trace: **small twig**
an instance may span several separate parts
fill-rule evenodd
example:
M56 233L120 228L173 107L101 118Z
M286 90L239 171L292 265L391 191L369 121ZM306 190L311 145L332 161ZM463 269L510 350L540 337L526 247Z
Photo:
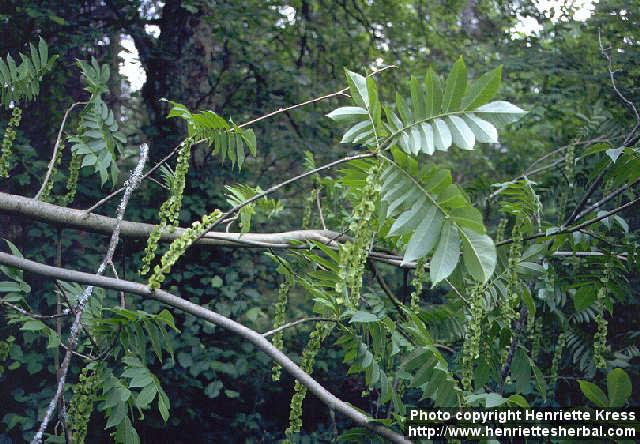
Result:
M318 210L320 219L323 229L327 229L324 217L320 199L320 189L319 187L315 189L316 199L316 203Z
M598 39L601 52L606 59L608 66L607 66L610 79L613 89L621 100L630 108L634 115L636 120L636 124L626 137L623 146L629 146L633 140L636 132L640 127L640 115L634 103L622 94L616 85L612 63L611 54L603 47L600 32L598 30Z
M387 284L382 276L378 270L375 264L372 260L367 260L367 264L379 285L400 314L405 317L405 314L403 308L403 304L396 298L392 290Z
M287 112L292 110L298 108L317 102L331 98L337 96L348 96L347 92L350 88L343 88L343 89L312 99L287 107L278 109L257 118L256 118L237 126L241 128L252 125L260 121L281 113ZM381 72L391 68L395 68L395 65L389 65L370 73L367 77L379 74Z
M623 205L578 225L559 230L548 234L543 232L537 233L523 238L522 240L530 240L540 238L550 237L562 234L572 233L573 232L578 231L588 226L598 222L608 217L633 206L634 205L640 202L640 197L639 197ZM496 243L497 246L506 245L513 243L514 239L507 239Z
M314 321L323 322L339 322L336 320L331 318L321 317L305 317L307 318L302 318L295 321L290 322L272 330L266 332L261 335L266 338L286 329L287 329L302 323Z
M71 311L67 309L62 312L58 314L48 315L44 315L33 313L7 301L0 300L0 304L4 305L19 313L24 316L32 318L38 320L49 320L63 318L72 315Z
M89 102L75 102L67 109L63 117L58 133L56 141L54 147L52 156L50 161L48 167L44 180L39 190L34 198L35 200L39 200L46 188L47 184L50 179L52 180L51 176L55 167L56 161L58 154L59 147L62 140L62 133L68 117L70 113L76 106L83 105L87 104Z
M120 293L120 307L124 309L125 307L126 309L126 303L125 294L122 290ZM116 267L111 260L110 265L110 266L115 278L119 280L119 278Z
M159 181L152 176L149 176L148 179L160 186L162 188L168 191L171 189L164 184Z
M68 352L83 359L90 361L94 361L98 360L96 358L89 355L87 355L72 349L61 341L60 346Z
M456 286L451 283L448 278L444 280L446 281L446 283L452 288L459 298L463 300L466 304L470 306L471 304L471 302L458 290Z
M639 183L640 183L640 178L629 184L625 185L610 193L597 202L585 209L575 216L574 220L579 220L591 212L597 209L605 203L614 198L628 189Z
M598 188L602 182L606 173L608 172L608 166L602 170L594 180L586 192L578 205L574 209L570 216L569 216L562 225L564 228L575 220L577 215L585 206L589 199Z

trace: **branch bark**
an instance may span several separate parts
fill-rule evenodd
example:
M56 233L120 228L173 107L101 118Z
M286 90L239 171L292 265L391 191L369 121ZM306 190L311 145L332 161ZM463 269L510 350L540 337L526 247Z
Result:
M0 252L0 264L17 268L46 277L121 291L154 299L204 320L211 322L247 340L279 364L296 379L304 385L329 408L344 415L358 425L365 427L395 443L411 443L401 435L380 425L369 422L368 417L328 391L319 383L305 372L259 333L252 330L237 322L208 309L181 298L161 289L153 291L145 285L139 283L47 265Z

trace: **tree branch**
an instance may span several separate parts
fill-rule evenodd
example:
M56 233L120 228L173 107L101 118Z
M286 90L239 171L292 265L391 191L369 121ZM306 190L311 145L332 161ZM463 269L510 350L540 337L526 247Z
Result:
M279 364L296 379L304 385L329 408L344 415L358 425L368 428L395 443L409 444L403 436L380 425L369 422L369 418L359 411L329 392L259 333L252 330L237 322L208 309L181 298L161 289L153 291L145 285L139 283L47 265L0 252L0 264L15 267L29 272L56 279L121 291L150 298L171 306L199 318L213 323L247 340Z
M286 329L290 328L299 324L312 321L333 322L338 322L337 320L329 318L323 317L307 317L303 318L284 324L279 327L266 332L261 335L266 338Z
M552 237L557 235L571 233L582 229L588 226L598 222L608 217L633 206L634 205L640 202L640 197L639 197L621 206L607 212L599 216L586 221L580 224L565 228L548 234L544 232L537 233L523 238L522 240L530 240L540 238ZM513 243L514 239L508 239L496 243L496 246L507 245Z
M56 391L50 402L44 417L37 432L31 442L31 444L40 444L46 429L58 402L63 393L70 362L78 342L79 333L82 328L81 318L86 305L93 292L94 287L90 285L85 290L80 297L75 312L75 316L68 339L68 345L65 356L60 367L60 371ZM116 221L106 254L98 269L97 275L101 275L112 261L113 256L119 240L120 230L120 224L123 218L131 194L140 183L143 169L147 159L148 151L147 145L143 144L140 148L140 155L138 163L125 184L125 191L117 211Z

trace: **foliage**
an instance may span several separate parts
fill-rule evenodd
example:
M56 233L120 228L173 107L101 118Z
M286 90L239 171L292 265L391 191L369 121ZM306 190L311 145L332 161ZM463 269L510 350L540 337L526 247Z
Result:
M24 101L30 101L36 98L40 89L40 83L44 75L51 70L58 56L49 57L48 46L44 39L40 38L37 47L30 43L29 46L30 51L28 56L20 52L19 55L21 62L18 66L12 55L8 54L4 58L0 58L0 104L4 108L13 108L18 103Z
M252 129L244 130L232 122L228 122L211 110L198 113L192 113L182 104L170 102L172 107L167 117L180 117L187 123L188 135L192 140L207 143L212 149L212 153L219 156L223 163L227 157L234 167L237 162L239 170L243 166L246 156L246 148L252 155L256 156L256 138Z
M109 109L102 96L107 91L110 74L109 65L100 65L93 57L90 63L79 60L78 65L81 69L86 90L91 96L81 115L77 133L68 138L72 145L72 152L82 156L81 167L92 166L95 173L99 174L102 184L110 178L114 184L117 179L118 169L116 161L119 154L121 154L126 140L125 136L118 130L118 124L115 119L113 111Z

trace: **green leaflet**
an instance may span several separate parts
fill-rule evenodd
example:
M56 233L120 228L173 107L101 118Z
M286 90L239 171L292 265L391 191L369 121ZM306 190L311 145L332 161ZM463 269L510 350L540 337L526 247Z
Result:
M353 101L355 106L348 106L339 108L326 115L330 118L337 121L357 122L346 131L342 138L340 143L356 143L368 146L377 146L379 143L379 138L384 132L384 127L382 121L382 107L378 96L377 87L375 81L372 77L365 77L357 73L345 70L347 81Z
M403 263L410 262L425 256L433 250L439 239L442 225L444 219L442 213L433 205L425 204L429 206L425 213L420 213L424 216L422 220L415 230L409 242L407 249L403 258Z
M366 109L359 107L348 106L342 107L331 112L326 116L333 120L338 121L344 121L353 120L365 117L369 114Z
M491 238L485 234L479 233L468 228L463 228L462 247L464 264L471 275L478 281L486 283L493 273L496 265L496 251L495 246Z
M347 80L352 97L357 104L364 108L369 108L369 95L367 87L367 82L365 77L357 73L347 70L345 70Z
M507 101L494 101L475 109L474 112L481 118L497 126L500 126L515 122L521 118L525 113L525 111Z
M430 66L425 76L425 111L426 117L430 117L439 113L442 101L442 89L440 80L438 76Z
M502 70L502 64L500 66L486 73L480 77L470 85L462 101L462 110L475 109L489 102L496 94L500 86Z
M609 400L603 391L596 385L588 381L582 380L578 380L580 388L584 395L598 407L606 408L609 404Z
M445 113L449 111L458 111L460 107L462 99L466 90L467 74L467 69L461 56L454 64L447 78L443 95L442 108L442 112Z
M413 387L418 387L423 391L423 396L432 399L436 407L456 407L460 405L461 391L458 384L449 371L446 361L433 345L426 345L416 349L413 353L402 365L402 369L409 374L409 385Z
M618 408L623 407L631 396L632 392L632 383L627 373L623 370L619 368L616 368L607 374L607 389L609 401L609 408Z
M440 236L440 240L432 259L430 269L430 275L431 281L435 284L449 276L455 268L458 262L460 254L460 238L456 227L451 221L446 221L443 226Z

